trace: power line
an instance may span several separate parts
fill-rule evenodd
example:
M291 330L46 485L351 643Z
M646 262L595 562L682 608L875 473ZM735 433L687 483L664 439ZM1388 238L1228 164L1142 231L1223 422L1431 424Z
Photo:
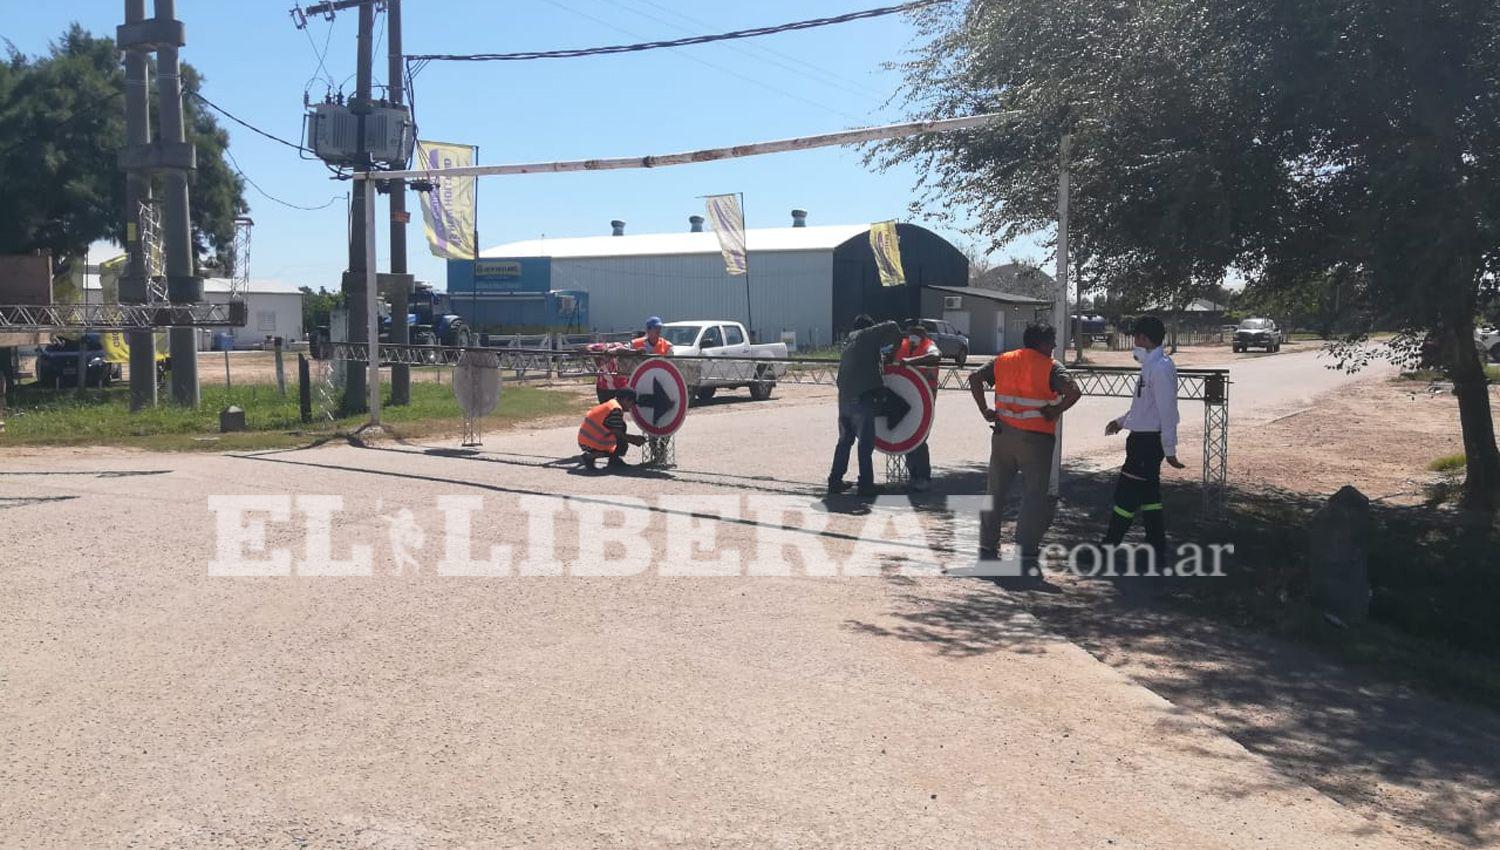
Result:
M316 211L324 209L339 201L344 199L340 196L334 196L322 205L314 206L308 206L291 203L275 196L266 191L245 173L227 146L223 152L230 162L235 172L264 197L283 206L300 211Z
M760 62L765 62L797 75L801 79L811 79L855 95L885 97L885 93L876 90L868 85L854 81L825 67L804 60L794 55L763 45L752 43L743 47L729 44L728 48ZM693 25L712 28L712 24L650 0L625 0L629 2L644 4ZM639 14L650 19L666 24L680 31L690 31L684 25L640 9ZM801 70L788 63L794 63L807 70Z
M672 48L769 35L833 25L910 11L950 0L915 0L898 5L876 8L829 17L812 19L783 24L670 40L663 40L589 48L480 54L411 54L407 59L436 61L523 61L539 59L569 58L637 52L665 48Z
M687 51L680 51L675 54L692 62L700 64L788 98L799 101L822 110L856 121L863 120L860 116L787 90L719 64ZM592 20L614 30L634 36L638 34L597 16L569 6L558 0L544 0L552 5L576 15ZM419 60L418 68L432 60Z
M192 97L213 109L230 120L266 138L296 150L303 153L312 153L303 146L272 134L253 125L214 103L196 91L186 91Z
M317 59L318 64L304 89L304 97L310 89L312 83L320 78L326 80L329 90L333 88L333 81L331 75L326 66L326 61L335 24L330 20L325 37L323 48L319 50L309 29L305 28L301 29L307 37Z

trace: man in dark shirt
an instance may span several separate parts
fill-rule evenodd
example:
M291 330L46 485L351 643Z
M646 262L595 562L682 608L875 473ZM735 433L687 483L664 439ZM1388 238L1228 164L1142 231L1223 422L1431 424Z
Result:
M842 479L848 468L851 448L858 442L858 494L862 496L878 495L873 476L873 458L875 434L875 400L884 385L882 348L897 345L901 338L900 326L894 320L876 324L869 316L862 314L854 319L854 329L844 344L837 376L839 437L828 479L827 489L830 496L846 491L851 485Z

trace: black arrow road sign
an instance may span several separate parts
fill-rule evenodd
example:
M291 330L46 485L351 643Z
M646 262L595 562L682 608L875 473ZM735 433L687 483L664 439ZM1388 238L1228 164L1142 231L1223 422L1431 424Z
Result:
M668 419L677 403L673 398L671 394L666 392L659 377L654 375L651 378L652 385L650 393L638 395L636 404L647 408L651 411L650 420L653 426L660 427L663 420Z
M911 405L898 393L894 391L887 391L883 413L887 421L887 428L894 430L911 410Z

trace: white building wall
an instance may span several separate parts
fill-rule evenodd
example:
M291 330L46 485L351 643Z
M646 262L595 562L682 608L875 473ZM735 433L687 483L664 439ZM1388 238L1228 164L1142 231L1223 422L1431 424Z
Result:
M551 263L551 288L589 291L589 324L596 330L607 332L639 330L648 316L659 315L666 321L698 319L729 319L748 324L745 278L726 275L722 256L715 254L581 258L554 258ZM832 251L751 252L749 259L750 306L754 315L753 329L763 342L779 340L783 331L795 331L799 347L826 346L832 341Z
M302 294L294 292L256 292L252 290L246 297L248 313L247 326L233 329L236 349L260 348L266 336L281 336L286 344L303 338L302 315ZM204 297L210 303L228 303L228 292L218 287L206 282ZM199 350L208 350L212 344L213 329L202 329L198 335ZM85 289L85 303L99 304L102 299L102 292L94 285Z
M280 336L286 344L303 338L302 315L302 297L300 293L266 292L259 293L252 291L245 296L248 314L246 327L233 329L236 349L259 348L267 336ZM226 292L205 292L205 300L212 303L227 303L229 299Z

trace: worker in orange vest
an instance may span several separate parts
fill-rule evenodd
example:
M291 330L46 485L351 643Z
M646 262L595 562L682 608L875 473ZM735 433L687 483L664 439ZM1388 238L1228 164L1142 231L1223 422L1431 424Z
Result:
M926 380L933 393L935 402L939 376L940 351L918 319L908 320L906 334L893 354L893 362L915 368ZM905 455L910 481L910 488L916 492L925 492L931 487L931 464L928 446L925 441Z
M1041 539L1051 522L1053 505L1049 494L1057 419L1077 402L1082 394L1064 366L1051 357L1056 341L1056 330L1046 322L1033 322L1026 327L1023 338L1024 348L1002 354L970 375L970 390L985 421L993 423L987 492L992 502L981 518L979 561L997 561L1003 512L1012 480L1018 472L1022 478L1022 502L1015 535L1022 555L1022 585L1042 582L1038 561ZM993 388L994 409L986 402L986 388Z
M617 343L595 343L584 347L588 353L603 354L619 354L637 352L653 356L669 356L672 352L672 345L661 336L662 320L655 315L646 320L643 336L634 338L629 344ZM622 361L615 357L599 358L599 367L596 379L596 394L601 403L613 397L618 391L629 387L630 372L635 362L629 359Z
M581 450L583 465L592 470L597 468L596 463L598 459L608 457L608 469L626 468L623 458L630 445L640 446L645 442L645 436L628 434L625 417L635 406L636 396L634 391L628 388L617 391L612 398L598 404L587 413L578 431L578 443Z

